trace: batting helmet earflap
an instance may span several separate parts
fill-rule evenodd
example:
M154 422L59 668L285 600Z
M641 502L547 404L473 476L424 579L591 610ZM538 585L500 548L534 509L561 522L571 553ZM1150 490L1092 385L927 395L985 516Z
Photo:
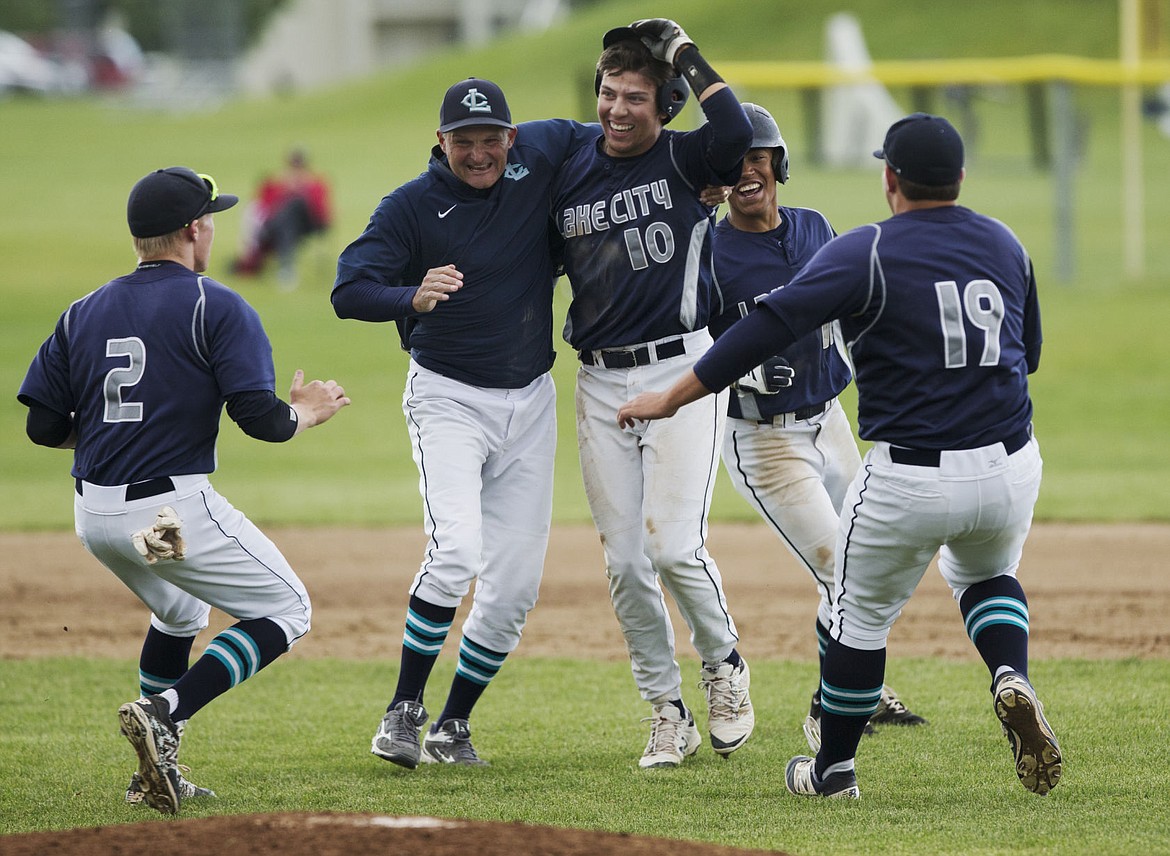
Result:
M750 148L768 148L773 150L772 166L777 179L782 184L787 183L789 172L789 157L786 144L774 119L766 109L754 103L744 102L742 107L752 126L753 135Z
M670 79L659 86L656 94L658 110L664 115L663 124L667 124L684 108L691 90L681 75ZM619 27L607 31L603 37L603 50L623 41L636 41L641 43L641 37L630 27ZM595 75L595 95L599 94L602 76L599 68Z
M688 99L690 90L683 77L679 76L671 79L660 86L657 93L658 109L667 116L662 123L667 125L684 107Z

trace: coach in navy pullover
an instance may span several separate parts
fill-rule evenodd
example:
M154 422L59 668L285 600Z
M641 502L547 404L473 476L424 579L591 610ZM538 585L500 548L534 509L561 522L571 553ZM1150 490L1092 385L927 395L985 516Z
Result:
M555 172L574 149L600 135L600 127L560 119L519 123L503 177L488 189L476 189L457 178L439 146L434 147L426 172L387 195L376 208L364 232L340 254L332 301L337 316L367 321L398 321L404 347L420 365L456 380L487 388L521 388L551 368L554 357L552 338L552 297L556 273L549 247L549 188ZM410 303L428 268L444 264L453 264L464 274L463 287L434 311L419 314Z

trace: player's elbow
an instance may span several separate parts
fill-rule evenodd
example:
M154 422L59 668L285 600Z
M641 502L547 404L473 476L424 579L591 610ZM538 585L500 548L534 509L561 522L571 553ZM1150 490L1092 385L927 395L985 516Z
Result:
M355 316L344 295L343 288L335 288L331 294L330 301L336 316L341 319L349 319Z
M51 448L70 448L69 441L73 432L73 422L69 416L58 413L31 401L26 421L26 435L35 444Z

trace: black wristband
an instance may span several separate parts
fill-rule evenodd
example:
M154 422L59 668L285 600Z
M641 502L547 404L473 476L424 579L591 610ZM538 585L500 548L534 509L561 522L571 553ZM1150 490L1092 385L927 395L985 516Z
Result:
M266 390L240 392L227 396L227 408L228 414L248 436L267 442L285 442L294 436L298 422L297 415L290 405L277 397L274 392Z
M712 68L702 56L695 45L691 44L681 48L675 57L675 68L684 78L696 96L700 96L707 88L716 83L724 82L720 75L716 72Z

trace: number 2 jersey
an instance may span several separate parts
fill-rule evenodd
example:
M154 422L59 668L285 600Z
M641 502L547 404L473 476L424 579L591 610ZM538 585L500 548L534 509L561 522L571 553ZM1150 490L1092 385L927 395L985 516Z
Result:
M272 348L256 311L234 290L172 261L147 262L74 302L60 317L54 331L35 356L17 396L24 402L32 400L58 413L73 415L77 436L72 475L95 484L118 485L155 477L212 473L216 467L215 447L225 398L240 392L275 390Z
M858 392L858 433L863 439L922 449L967 449L997 442L1031 424L1032 408L1026 375L1038 368L1042 336L1037 292L1031 260L1015 234L1001 222L958 205L909 210L878 223L858 227L827 243L786 287L770 293L740 325L718 341L694 370L708 389L721 389L760 361L828 321L838 318L853 361Z
M664 129L648 152L632 157L610 157L601 151L603 141L580 148L561 168L554 183L552 209L556 229L564 240L563 263L574 293L563 336L577 351L627 346L706 328L717 300L711 255L714 213L697 196L705 186L734 184L751 136L750 125L730 87L712 94L702 105L709 121L697 130L685 132Z

